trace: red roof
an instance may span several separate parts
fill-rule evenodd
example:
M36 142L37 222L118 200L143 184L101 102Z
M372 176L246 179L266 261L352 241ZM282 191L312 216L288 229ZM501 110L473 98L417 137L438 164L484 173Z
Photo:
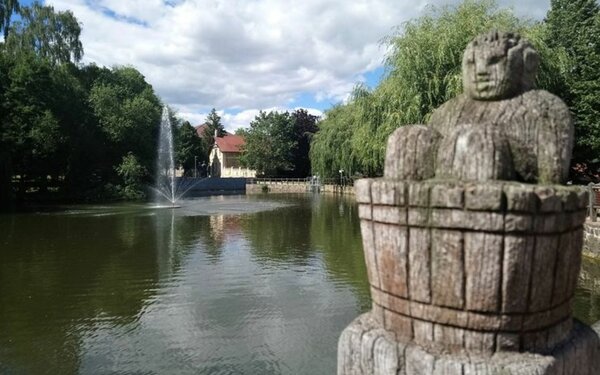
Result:
M242 136L228 134L222 137L218 137L215 139L217 147L223 152L232 152L237 153L241 152L241 147L245 144L245 140Z
M195 127L198 137L203 138L204 138L205 134L205 130L208 128L208 124L204 123L206 124L202 124Z

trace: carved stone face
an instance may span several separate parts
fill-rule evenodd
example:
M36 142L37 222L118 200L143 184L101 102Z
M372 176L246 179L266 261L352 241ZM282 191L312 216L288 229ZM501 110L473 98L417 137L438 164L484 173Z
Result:
M464 91L472 98L478 100L498 100L512 97L533 88L538 64L538 55L528 42L520 38L519 34L505 33L494 31L478 37L467 46L463 58L463 81Z

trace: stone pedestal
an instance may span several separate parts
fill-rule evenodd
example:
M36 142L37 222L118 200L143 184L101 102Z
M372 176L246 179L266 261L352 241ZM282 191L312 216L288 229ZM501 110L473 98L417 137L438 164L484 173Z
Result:
M575 363L583 358L600 360L599 338L590 330L572 321L571 306L581 262L582 226L586 216L587 193L579 188L532 185L506 181L469 182L432 180L418 181L403 181L387 179L364 179L355 184L366 261L374 308L346 329L339 340L339 374L371 374L376 367L397 368L407 374L461 374L466 373L501 374L564 374L562 364ZM380 350L389 354L375 356Z
M390 375L419 375L423 374L466 375L507 375L511 374L528 375L596 375L600 370L600 341L598 337L600 327L593 329L575 321L569 335L551 351L543 354L527 352L499 352L487 355L479 353L449 353L427 349L413 343L397 338L393 332L381 328L381 322L370 312L358 317L344 330L340 338L338 348L338 374L355 375L373 374Z

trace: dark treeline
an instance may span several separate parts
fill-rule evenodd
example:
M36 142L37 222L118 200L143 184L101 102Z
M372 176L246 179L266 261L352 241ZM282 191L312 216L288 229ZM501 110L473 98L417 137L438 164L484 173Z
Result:
M6 6L12 1L3 1L0 27L6 37L0 48L0 207L5 208L28 199L85 201L125 198L139 198L143 193L140 187L149 180L154 168L156 138L161 114L161 103L152 88L134 67L116 67L111 69L79 63L83 55L83 47L79 39L81 27L71 12L56 12L52 7L34 3L30 7ZM10 24L10 13L19 11L20 19Z
M378 176L382 174L386 139L398 126L425 123L433 110L462 91L461 70L462 54L466 45L478 34L494 29L519 32L531 41L541 55L541 65L536 85L563 98L572 110L575 121L576 141L572 166L585 171L573 177L578 182L584 182L588 179L600 179L600 172L593 175L587 166L598 162L600 158L600 10L597 0L552 0L550 10L545 20L536 22L516 17L511 10L499 8L494 0L466 0L456 7L432 7L421 17L404 23L395 34L385 40L390 51L385 60L386 74L378 86L372 90L357 85L348 102L331 108L319 123L319 130L314 136L310 152L313 172L325 177L333 177L342 169L356 175Z

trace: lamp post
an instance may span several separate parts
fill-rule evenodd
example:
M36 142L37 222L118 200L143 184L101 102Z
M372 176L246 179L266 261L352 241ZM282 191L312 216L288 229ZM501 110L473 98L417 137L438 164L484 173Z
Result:
M197 176L197 156L194 156L194 178L198 177Z

